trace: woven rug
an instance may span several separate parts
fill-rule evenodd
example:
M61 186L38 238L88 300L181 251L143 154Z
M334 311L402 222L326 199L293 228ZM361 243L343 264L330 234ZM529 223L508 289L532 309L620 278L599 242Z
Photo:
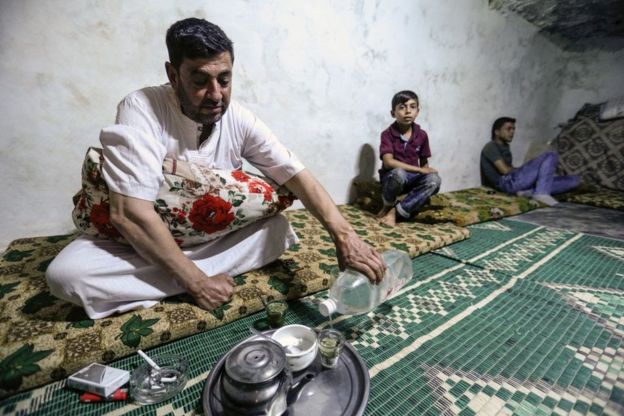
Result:
M198 308L187 295L168 298L151 308L126 313L95 321L89 319L81 308L62 301L50 295L44 277L45 269L54 257L74 236L45 237L16 240L9 247L0 261L0 397L64 378L91 362L107 363L133 353L140 348L146 349L187 336L212 329L254 313L262 309L261 299L295 299L328 287L338 272L334 246L328 234L307 210L293 210L286 213L301 241L287 252L277 261L261 269L235 277L236 287L232 301L210 312ZM379 225L374 218L352 207L342 206L341 211L361 237L382 252L391 248L408 252L412 257L468 237L468 230L450 224L433 226L405 223L392 228Z
M612 209L600 208L595 206L565 202L561 202L555 206L525 213L509 218L513 220L522 221L545 226L566 229L570 231L578 232L610 238L624 240L624 210L620 211Z
M366 415L421 415L570 414L619 415L624 413L624 242L507 220L470 226L471 238L413 259L415 278L397 295L367 315L335 318L333 325L345 332L349 341L361 355L369 370L371 386ZM140 407L133 404L116 402L85 405L78 404L78 393L66 390L60 382L14 396L0 403L0 411L11 414L80 415L202 414L201 393L210 369L232 346L250 335L249 328L262 320L261 314L254 314L221 327L152 349L149 354L174 353L185 355L191 363L191 379L182 393L163 404ZM317 303L326 297L326 290L291 302L286 322L321 327L329 324L317 311ZM142 362L136 354L113 363L117 367L130 370Z

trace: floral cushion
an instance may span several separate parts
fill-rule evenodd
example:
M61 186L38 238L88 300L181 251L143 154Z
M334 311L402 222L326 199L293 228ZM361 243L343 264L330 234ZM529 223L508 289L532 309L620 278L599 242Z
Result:
M295 199L293 195L262 179L239 170L226 170L210 169L200 165L177 160L165 159L163 166L164 180L160 188L154 207L168 227L179 246L185 247L203 243L245 226L255 221L275 214L289 207ZM82 169L82 188L73 198L75 206L72 215L74 223L80 231L93 236L125 242L118 230L110 222L109 190L101 174L101 168L103 157L101 149L89 148Z

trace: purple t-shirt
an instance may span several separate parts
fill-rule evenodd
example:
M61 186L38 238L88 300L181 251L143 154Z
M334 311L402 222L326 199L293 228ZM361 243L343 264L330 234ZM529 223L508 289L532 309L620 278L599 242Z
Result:
M391 153L396 160L418 167L420 158L431 158L431 153L427 134L417 123L412 123L412 134L409 141L404 141L396 127L396 121L381 133L380 156L382 160L385 154ZM383 167L379 171L380 176L390 170Z

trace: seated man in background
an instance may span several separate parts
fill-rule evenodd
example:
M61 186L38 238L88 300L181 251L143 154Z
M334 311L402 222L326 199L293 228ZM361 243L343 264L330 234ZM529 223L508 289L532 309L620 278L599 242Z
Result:
M530 197L549 206L554 206L559 202L551 195L568 191L577 187L580 183L579 175L555 176L555 171L559 160L557 152L546 152L516 168L513 167L510 147L515 131L515 119L508 117L500 117L493 122L491 137L491 141L484 146L480 158L480 165L482 176L485 180L487 185L506 193L521 196Z
M415 122L419 112L419 97L412 91L406 90L396 93L393 97L391 103L391 116L396 120L388 128L381 133L380 154L382 161L382 167L379 171L380 179L382 186L383 208L378 214L381 223L392 226L396 224L397 219L407 220L413 216L427 201L430 197L439 191L441 184L441 179L436 170L428 165L428 159L431 155L427 133ZM403 193L408 193L402 201L397 202L397 198Z
M379 254L359 238L351 226L342 216L326 191L293 154L279 142L262 121L234 100L230 101L234 58L232 42L219 27L202 19L190 18L174 23L167 32L166 40L170 61L165 64L169 84L141 89L126 96L119 105L115 124L102 130L100 137L104 159L102 174L110 191L110 221L130 245L81 235L67 246L49 266L46 276L52 294L83 307L90 318L94 319L133 309L152 306L165 297L188 291L200 307L211 310L228 301L233 293L233 276L262 266L277 259L298 238L284 216L276 215L259 221L212 241L182 250L176 243L170 231L154 209L154 202L163 177L162 166L165 158L197 163L212 169L241 169L243 158L280 185L285 185L324 226L333 239L340 268L350 267L363 273L373 281L381 281L386 268Z

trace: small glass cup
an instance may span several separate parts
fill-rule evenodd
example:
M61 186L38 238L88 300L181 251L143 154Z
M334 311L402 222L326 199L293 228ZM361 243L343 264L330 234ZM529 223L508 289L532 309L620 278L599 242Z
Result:
M280 300L274 300L267 303L265 309L268 323L270 328L278 328L284 325L285 317L286 313L288 309L288 305L286 301Z
M319 352L322 366L328 368L335 368L339 360L341 352L345 342L345 337L343 333L335 329L322 329L318 336Z

